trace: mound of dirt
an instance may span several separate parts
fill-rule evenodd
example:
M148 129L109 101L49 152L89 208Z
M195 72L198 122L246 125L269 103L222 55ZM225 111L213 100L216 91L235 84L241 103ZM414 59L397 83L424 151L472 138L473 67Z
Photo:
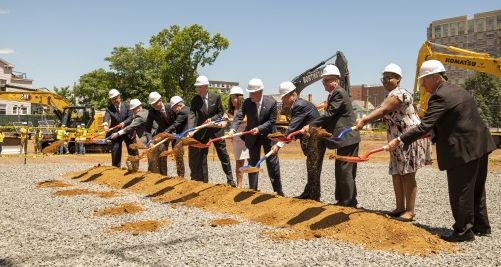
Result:
M143 220L145 221L140 221L124 223L119 226L113 226L111 229L112 232L128 232L133 234L134 235L140 234L146 232L152 232L157 231L160 227L161 226L170 223L168 220Z
M40 182L37 184L37 188L46 188L63 187L68 187L73 186L62 181L52 180L48 180L46 181Z
M207 184L176 177L167 178L158 174L137 172L132 174L127 174L125 170L107 167L95 167L81 172L68 173L65 177L71 179L83 181L88 181L90 177L95 177L92 182L115 188L123 188L150 198L154 201L174 204L178 203L212 212L231 214L262 224L290 230L290 233L286 234L280 232L268 235L275 239L309 239L319 237L334 239L362 246L369 249L391 251L407 254L424 255L440 252L455 252L455 244L448 243L425 230L414 225L397 221L373 211L342 207L313 201L290 198L243 189L233 188L220 184Z
M230 218L227 218L223 219L215 219L210 222L210 224L212 227L225 226L239 224L240 222L240 221Z
M115 204L115 207L111 207L102 209L95 210L94 213L97 216L114 216L126 214L131 214L138 213L144 211L144 209L139 205L135 203L123 203L119 204Z

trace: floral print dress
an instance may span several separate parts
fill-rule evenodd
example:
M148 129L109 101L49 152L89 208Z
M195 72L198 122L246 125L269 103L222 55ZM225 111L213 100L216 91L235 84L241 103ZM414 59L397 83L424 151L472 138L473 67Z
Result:
M423 139L419 139L415 142L407 146L402 145L392 152L390 154L389 175L403 175L416 172L420 168L431 163L431 143L429 138L425 138ZM399 87L397 87L389 93L387 97L394 97L398 99L401 104L400 108L384 116L383 121L387 129L387 139L389 141L405 133L410 129L420 124L420 120L412 104L413 102L412 96L405 90Z

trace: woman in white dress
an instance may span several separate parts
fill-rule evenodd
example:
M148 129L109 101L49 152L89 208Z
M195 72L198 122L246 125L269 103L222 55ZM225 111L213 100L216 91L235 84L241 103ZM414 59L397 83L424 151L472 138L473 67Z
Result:
M239 169L245 164L245 160L249 160L249 152L245 145L245 143L240 136L235 136L237 137L233 137L232 144L232 148L235 160L235 165L236 170L235 170L237 181L237 187L242 188L243 174ZM230 89L229 108L227 114L229 121L233 121L234 117L240 108L244 99L243 96L243 91L239 86L235 86ZM244 118L237 131L238 132L244 131L246 124L246 118Z

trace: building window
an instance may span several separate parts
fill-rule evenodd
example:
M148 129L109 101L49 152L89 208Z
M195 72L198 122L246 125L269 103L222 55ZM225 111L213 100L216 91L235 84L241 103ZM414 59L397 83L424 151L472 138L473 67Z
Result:
M464 35L465 33L465 24L464 22L460 22L459 25L459 30L458 28L459 34L460 35Z
M486 31L484 29L484 20L482 17L480 20L479 18L476 22L476 32Z
M28 114L28 108L23 106L21 108L21 114L25 115Z
M447 24L443 25L443 35L444 37L448 37L449 35L449 26L450 25Z
M0 115L6 115L6 104L0 104Z
M434 38L441 38L441 26L439 25L434 27L435 34Z
M486 30L489 31L494 30L494 17L490 17L486 19Z
M451 36L456 36L457 34L457 24L453 23L454 24L450 24L450 30Z
M470 34L474 32L474 22L473 20L469 20L468 23L468 27L467 31L469 35Z

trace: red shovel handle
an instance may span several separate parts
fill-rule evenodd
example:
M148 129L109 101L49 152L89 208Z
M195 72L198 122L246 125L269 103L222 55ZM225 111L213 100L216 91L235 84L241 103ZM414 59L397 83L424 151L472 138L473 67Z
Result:
M292 140L293 137L297 135L302 134L305 132L301 129L302 130L298 130L291 133L286 137L286 139L291 140Z

